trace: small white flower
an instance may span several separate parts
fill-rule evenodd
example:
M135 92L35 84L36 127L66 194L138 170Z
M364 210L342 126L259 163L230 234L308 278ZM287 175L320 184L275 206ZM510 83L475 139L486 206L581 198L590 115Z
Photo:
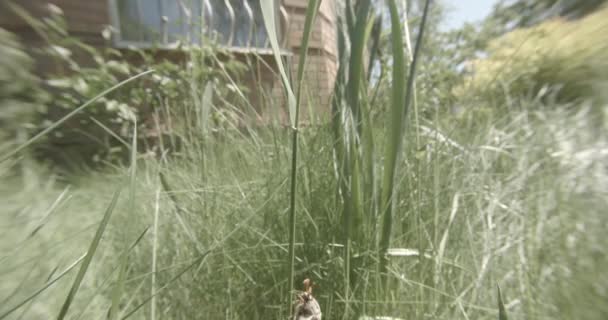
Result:
M106 102L106 110L109 111L113 111L118 110L118 105L120 104L116 101L114 100L110 100Z
M52 14L57 15L63 15L63 10L59 7L53 4L49 3L47 6L48 11Z
M74 84L74 89L79 93L83 95L86 95L87 91L88 93L89 88L88 84L81 78L79 78Z
M46 80L46 83L50 86L58 88L67 88L71 87L71 81L68 79L62 78L64 79L50 79Z
M106 63L106 64L109 69L119 72L123 74L129 74L129 69L127 64L118 62L119 61L111 60Z
M133 110L127 104L121 103L118 105L119 113L119 117L121 117L123 119L131 121L135 121L136 117L136 116Z
M65 59L71 57L72 53L69 49L59 46L53 45L50 47L52 51L53 51L60 56Z
M114 32L114 28L112 26L108 25L103 29L101 33L102 37L106 40L110 40Z

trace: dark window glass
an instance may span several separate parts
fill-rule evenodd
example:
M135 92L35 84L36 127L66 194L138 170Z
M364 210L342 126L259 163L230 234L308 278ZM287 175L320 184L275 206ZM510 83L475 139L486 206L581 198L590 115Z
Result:
M260 0L115 0L117 13L120 25L120 36L122 41L150 43L174 42L180 40L200 44L201 32L205 30L207 35L227 46L264 48L268 46L268 36L265 28L260 4Z
M179 40L184 40L183 38L187 36L188 16L188 12L183 9L192 10L191 1L165 0L161 0L161 15L167 18L166 22L167 24L165 28L168 36L168 40L171 42Z
M253 10L253 37L251 40L253 47L266 47L267 38L268 38L265 26L261 9L260 0L247 0L252 8Z
M142 0L118 0L117 4L120 22L121 37L123 40L139 42L143 41L148 42L158 41L160 33L160 9L158 1Z

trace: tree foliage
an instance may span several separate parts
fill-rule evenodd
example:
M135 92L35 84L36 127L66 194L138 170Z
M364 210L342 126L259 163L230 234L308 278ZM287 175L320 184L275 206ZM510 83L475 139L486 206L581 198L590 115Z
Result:
M530 28L521 28L490 41L487 50L488 57L470 61L471 76L462 85L455 89L455 96L479 99L486 101L503 101L510 96L539 95L550 96L563 102L568 102L579 99L601 98L607 82L608 66L606 62L608 58L608 7L574 21L559 17Z
M509 0L502 0L496 4L492 13L486 21L486 27L494 26L499 33L504 33L512 30L516 28L531 27L549 19L560 17L570 19L579 19L596 10L602 5L608 2L604 0Z

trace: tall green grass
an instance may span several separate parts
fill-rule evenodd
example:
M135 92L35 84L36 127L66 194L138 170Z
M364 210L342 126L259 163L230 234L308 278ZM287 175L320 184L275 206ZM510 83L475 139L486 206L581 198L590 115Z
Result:
M382 195L383 226L380 243L380 271L385 273L387 261L386 257L390 242L394 205L394 193L395 169L403 138L403 128L407 120L408 111L414 88L414 79L425 27L426 20L429 12L430 0L426 0L414 52L409 69L409 75L407 79L402 78L406 74L404 46L401 25L399 19L399 13L395 2L391 1L389 5L391 14L393 57L394 64L393 71L393 88L392 105L390 118L392 119L388 130L386 146Z
M391 97L385 106L389 111L385 133L378 124L372 121L371 112L374 108L367 95L374 90L368 82L363 68L365 64L371 65L374 61L364 61L366 44L371 41L367 36L371 34L365 30L371 30L373 13L370 1L360 1L356 12L350 13L351 7L347 5L345 14L346 18L345 29L340 34L340 59L341 63L333 103L333 115L336 163L343 205L343 217L345 256L345 288L344 295L347 300L355 296L349 289L351 285L362 285L355 280L360 279L360 275L351 279L351 272L361 265L351 265L351 257L355 255L361 256L361 252L377 251L376 255L365 254L368 268L372 261L377 261L378 275L387 272L388 254L392 232L397 189L395 181L407 119L407 113L414 88L413 84L416 73L416 65L423 37L430 1L426 2L416 44L416 50L410 65L406 65L403 27L396 1L388 1L391 24L390 40L392 51L392 81L390 85ZM383 284L377 282L375 287L389 295L387 284L388 279L386 276ZM378 138L385 139L384 145L377 144ZM355 307L355 314L361 312L360 308ZM358 245L353 249L359 253L353 252L352 242ZM377 157L378 153L383 153L383 157Z
M117 201L120 193L117 191L113 197L111 202L102 219L89 248L72 286L60 311L56 319L61 320L65 318L68 312L70 306L80 286L99 244L99 243L108 223Z
M480 123L454 122L451 127L421 129L421 142L430 146L424 153L408 147L400 163L405 167L399 191L387 271L391 295L375 291L376 247L358 243L365 234L353 236L350 297L346 297L342 216L342 199L331 163L333 156L333 136L330 128L302 129L297 204L294 278L313 277L318 285L315 292L327 319L343 318L348 303L349 313L417 318L429 314L452 319L498 319L496 283L504 290L503 305L510 318L555 318L562 314L602 320L602 289L607 277L600 267L606 242L602 236L605 176L602 166L605 131L593 129L589 109L573 113L567 110L518 111ZM285 302L289 265L287 260L289 244L289 181L291 146L289 131L261 132L259 145L234 136L229 147L223 142L209 141L204 183L194 172L200 169L201 154L168 157L165 161L139 159L134 210L130 211L127 199L118 203L95 258L67 315L105 316L111 305L112 291L125 248L124 239L134 239L140 231L157 222L157 232L145 234L130 252L119 313L132 319L149 319L153 300L157 318L196 318L205 315L215 318L279 318L287 313ZM71 264L85 248L75 249L86 235L92 235L97 224L87 213L103 209L117 183L123 183L127 167L70 179L72 187L54 215L20 250L10 254L7 248L21 241L23 232L35 229L38 219L24 222L23 217L43 217L45 204L51 206L64 187L60 184L45 192L35 183L37 199L3 184L4 215L1 269L3 313L48 283L54 284L10 315L25 313L25 317L56 317L69 290L69 276L48 276L64 255ZM161 188L157 171L165 175L169 189ZM415 213L420 211L419 230L411 222ZM360 228L368 232L374 227L364 219ZM433 243L432 230L438 230L440 243ZM435 219L435 204L441 214ZM438 188L442 198L434 200ZM43 171L39 179L49 179ZM209 254L201 258L201 249Z
M289 116L292 128L292 139L291 144L292 152L291 156L289 222L289 260L288 289L287 309L290 310L292 301L291 295L294 290L295 244L296 224L297 173L298 163L298 137L300 113L302 97L302 90L304 78L304 71L308 54L308 47L314 21L322 0L313 0L308 3L303 32L302 43L300 47L297 74L294 84L291 84L285 72L285 67L280 56L280 49L278 43L277 30L274 23L277 19L273 13L277 12L274 1L270 0L265 0L263 4L264 21L267 29L274 54L276 62L279 67L284 86L288 96Z

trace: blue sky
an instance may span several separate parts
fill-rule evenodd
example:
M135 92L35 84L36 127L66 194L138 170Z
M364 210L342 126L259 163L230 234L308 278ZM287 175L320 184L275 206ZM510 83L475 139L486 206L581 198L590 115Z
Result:
M494 4L498 2L498 0L440 0L448 8L446 20L444 22L443 28L447 30L462 26L466 22L475 22L479 21L489 14Z

